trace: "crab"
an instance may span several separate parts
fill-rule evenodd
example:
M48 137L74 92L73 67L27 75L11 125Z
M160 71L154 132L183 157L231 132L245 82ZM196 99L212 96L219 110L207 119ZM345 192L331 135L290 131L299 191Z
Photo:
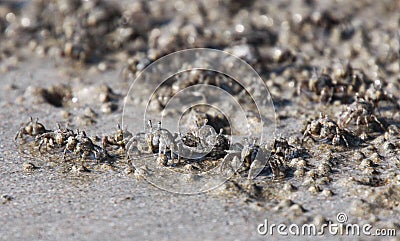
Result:
M166 153L168 149L171 151L171 156L172 162L174 159L174 153L176 145L175 143L176 135L172 135L167 129L163 129L161 126L161 122L159 121L156 128L153 127L151 120L148 121L149 128L149 132L145 134L145 139L149 149L149 152L153 153L157 153L158 151L158 156L163 158L163 163L165 163L165 158L167 157L162 157L163 155L166 156ZM179 155L178 158L179 160Z
M213 144L213 138L217 136L215 130L212 126L208 125L207 126L208 120L206 117L205 119L201 120L203 124L201 126L198 121L195 121L196 127L191 130L184 135L180 134L179 134L183 143L187 146L192 148L199 152L207 151L208 147Z
M238 174L244 172L248 172L248 177L254 177L258 174L260 169L264 169L265 163L261 163L257 157L258 152L261 149L254 139L252 143L246 138L244 138L242 143L233 143L231 150L226 150L227 154L224 157L221 166L221 173L228 173L228 175L232 175L234 173Z
M252 140L254 141L251 143L247 140L249 139L244 139L244 144L240 154L240 159L243 164L243 168L246 169L250 169L251 165L255 159L260 148L260 146L256 144L256 140Z
M241 152L241 160L243 164L243 170L249 170L249 177L254 177L254 174L251 173L258 169L259 169L260 164L264 165L266 164L272 173L273 177L277 177L284 176L288 167L285 152L291 147L284 138L280 138L274 142L274 150L269 157L265 156L265 151L263 148L256 144L256 139L250 144L246 138L244 141L245 143ZM261 159L264 158L268 158L266 163L262 164L263 163L255 158ZM265 169L265 166L262 166L261 169Z
M158 153L157 162L161 165L167 165L170 158L173 165L177 157L179 163L182 157L186 160L200 160L203 158L217 159L226 155L229 148L229 141L223 134L222 128L218 134L217 134L212 126L207 125L207 121L204 121L202 125L196 124L197 127L184 134L180 133L172 133L166 129L162 128L160 121L155 128L149 119L148 124L149 129L144 135L144 141L146 148L140 148L140 152L154 153ZM140 143L140 137L138 137L134 140L130 141L133 145L134 142Z
M92 140L88 137L84 131L79 131L78 129L77 134L78 135L73 136L69 136L63 153L63 157L64 161L66 159L66 155L68 151L73 152L80 155L82 160L89 156L93 154L95 158L95 159L99 159L99 154L104 152L104 150L99 146L98 146L92 142Z
M321 103L327 103L331 102L335 94L346 95L347 85L343 83L334 83L330 75L324 73L319 75L318 75L314 69L312 76L309 80L302 81L298 87L297 92L299 95L305 88L313 92L318 96Z
M67 128L63 129L62 130L59 124L57 124L58 129L54 131L47 132L36 136L36 141L39 141L39 146L38 148L40 153L43 145L45 145L47 149L48 147L53 148L56 146L61 147L65 146L67 143L68 138L72 136L76 136L72 129Z
M120 125L118 123L117 125L117 129L116 133L112 136L104 136L102 139L102 146L103 150L107 150L107 146L117 146L123 151L127 150L126 149L126 146L129 139L132 135L130 132L122 130Z
M217 159L226 155L227 154L226 150L228 150L230 145L230 143L228 139L221 133L223 133L223 129L221 128L219 133L216 135L210 137L208 141L213 147L211 151L208 155L209 156L214 159Z
M346 148L347 147L354 143L349 143L348 138L353 137L353 136L349 131L345 129L341 129L337 123L321 113L320 112L320 116L317 120L312 120L307 126L304 132L303 137L303 142L310 138L314 141L317 139L328 142L335 146L345 144Z
M179 132L180 140L178 147L180 152L187 154L189 154L191 158L196 159L206 157L213 159L217 159L222 157L226 155L229 148L229 140L223 134L223 129L221 128L219 133L217 134L215 130L211 125L207 125L209 119L205 119L202 121L203 125L201 125L196 120L196 128L195 128L183 135Z
M287 161L284 155L274 154L276 155L271 155L269 159L268 160L268 164L274 177L278 177L285 176L286 171L288 167L286 163Z
M285 176L289 167L287 164L287 158L284 153L283 149L292 148L283 138L278 140L274 143L275 149L281 151L269 151L267 146L264 147L257 143L257 138L250 141L246 138L243 141L243 145L240 143L234 143L231 149L225 151L227 152L221 165L221 172L226 172L230 173L234 172L239 173L247 172L248 178L255 178L261 171L269 170L273 177Z
M365 100L364 98L358 97L358 95L356 95L355 101L347 107L346 111L342 112L338 119L339 126L342 128L346 127L350 122L350 121L355 120L357 126L358 128L361 124L365 124L368 128L370 123L376 122L375 123L379 124L382 129L385 130L384 126L373 113L375 108L375 104L370 101Z
M274 139L271 152L272 155L278 155L283 157L285 161L286 162L294 158L297 158L304 155L308 155L304 149L300 148L294 146L289 144L287 139L282 137L277 137L279 138L274 138ZM268 146L264 147L267 148L267 147Z
M177 134L173 134L166 129L161 127L161 122L158 122L156 127L153 127L152 121L148 119L148 129L146 132L137 134L128 138L124 137L126 141L125 148L135 150L140 156L140 153L147 153L158 154L157 158L157 162L161 165L167 165L168 159L167 153L170 153L172 161L176 160L175 159L175 151L177 148L176 139L178 135ZM114 137L114 139L121 139L121 129ZM178 153L178 160L180 159L179 152ZM127 157L130 158L128 151ZM129 131L127 135L131 135ZM103 139L103 143L105 143L104 138Z
M281 176L285 176L289 167L287 164L291 159L299 157L306 154L304 150L289 144L287 139L282 137L274 138L272 146L271 155L268 160L268 164L270 168L272 173L274 177Z
M38 122L38 117L34 122L32 117L30 117L30 121L22 126L16 134L15 138L13 139L18 140L16 139L21 138L22 139L24 135L28 135L34 137L49 132L42 123Z
M157 162L161 165L167 165L170 156L170 158L173 164L177 155L178 163L183 158L190 160L199 160L202 158L207 157L213 159L217 159L226 155L226 150L229 149L229 141L222 133L222 128L219 134L215 132L214 128L208 125L206 119L201 126L196 122L196 128L184 134L180 133L175 133L173 134L167 130L161 127L161 122L159 122L155 128L150 119L148 125L149 129L144 136L144 139L149 153L158 153Z
M197 136L192 132L189 132L184 135L183 136L180 132L180 138L184 145L188 146L189 147L196 147L198 146L200 142L200 138Z
M285 154L287 153L289 149L294 148L294 146L290 145L286 139L282 137L279 137L274 139L273 148L273 153L281 153Z

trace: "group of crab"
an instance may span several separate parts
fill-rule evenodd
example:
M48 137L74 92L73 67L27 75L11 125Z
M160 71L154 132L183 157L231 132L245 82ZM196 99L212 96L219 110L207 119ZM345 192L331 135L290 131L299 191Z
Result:
M149 148L147 152L154 153L158 153L157 161L160 166L173 166L176 157L179 163L183 159L192 161L195 160L199 161L207 159L221 160L222 159L234 162L232 158L226 158L230 155L234 155L238 157L240 163L228 163L234 167L236 173L247 173L250 177L252 172L258 168L257 165L261 163L261 171L269 172L273 177L285 177L289 169L288 164L291 159L301 156L303 154L303 150L297 147L291 146L285 138L275 138L272 146L264 145L260 143L254 138L251 142L246 138L237 143L231 143L227 136L222 134L222 128L218 134L213 127L207 124L207 120L205 120L204 125L200 125L184 134L180 133L171 134L168 130L161 127L161 122L154 128L150 120L148 124L149 130L145 135L145 139ZM172 164L168 164L170 159Z
M206 123L202 125L197 124L195 129L191 130L186 133L172 133L168 130L162 127L160 122L154 127L150 119L148 122L148 129L144 135L145 145L146 148L138 148L140 152L154 153L158 153L157 162L163 166L167 166L170 159L172 165L179 163L182 159L191 160L200 160L205 158L216 159L222 157L227 153L225 152L229 147L229 139L223 134L221 129L219 133L216 133L214 128Z
M331 119L326 115L320 113L319 118L311 120L307 125L303 135L303 140L305 141L309 139L322 141L337 146L344 145L347 147L360 145L361 139L354 131L347 128L352 121L354 121L359 131L361 126L366 126L368 132L371 124L375 124L382 130L386 130L385 125L378 119L374 113L375 108L373 104L363 98L360 98L356 96L355 101L346 108L339 116L337 122Z
M275 138L270 142L265 143L259 141L258 138L250 138L252 139L245 138L241 141L234 144L225 157L221 165L221 172L229 175L233 172L241 176L247 176L248 179L252 179L258 176L269 176L275 178L287 178L294 172L293 167L292 160L300 158L301 159L308 158L308 154L307 150L293 143L289 145L289 141L285 138L280 136Z
M92 156L97 160L109 156L107 149L111 146L117 146L123 150L125 149L126 139L124 139L125 132L118 126L117 132L112 136L104 136L102 140L102 146L96 145L92 138L88 137L85 131L78 130L74 131L67 127L63 128L57 123L57 130L49 130L41 123L37 119L35 120L31 117L29 122L23 124L16 134L14 139L17 140L18 138L22 139L26 136L33 137L38 146L38 150L42 155L43 147L45 147L47 152L50 149L62 149L64 161L68 153L79 155L82 160Z
M199 161L207 159L221 159L234 152L238 155L241 165L236 171L241 172L245 171L251 174L257 164L263 163L262 170L268 170L274 176L285 176L289 169L288 165L289 161L302 155L302 149L289 144L285 137L274 138L273 145L266 145L259 143L256 139L251 142L245 139L240 143L231 143L227 135L223 135L222 129L217 133L213 127L207 124L207 119L202 126L196 123L196 128L192 129L185 133L172 133L163 127L159 121L155 127L150 119L148 122L146 132L135 135L127 131L122 130L119 125L115 134L110 136L106 135L102 139L101 146L97 145L94 140L86 135L85 131L78 130L74 131L67 127L63 128L58 125L56 130L49 130L41 123L31 118L29 122L23 125L16 135L14 139L32 136L38 145L38 149L41 154L43 146L47 149L63 148L63 160L69 152L79 156L83 160L92 156L96 159L100 159L110 157L109 152L117 147L120 151L128 152L128 159L133 146L139 153L148 153L156 155L155 161L161 166L175 166L183 161ZM347 109L340 114L336 122L321 113L319 117L309 122L303 134L303 142L309 139L327 142L329 144L349 147L357 145L362 141L355 133L347 128L352 120L357 126L364 125L368 126L372 123L377 124L380 128L385 129L384 125L374 114L376 103L368 99L356 95L353 103L348 105Z
M141 133L135 136L128 131L124 130L118 125L117 131L112 135L105 135L101 140L101 146L96 144L93 138L88 137L84 131L78 130L74 131L67 127L63 128L58 124L56 130L49 130L41 123L36 119L30 118L29 122L23 124L16 134L15 139L23 139L27 136L33 137L38 146L38 150L41 154L44 146L46 150L59 148L63 148L63 160L69 152L79 155L83 159L92 156L96 159L99 159L110 156L110 151L113 146L124 152L134 146L142 153L151 153L158 154L157 161L165 166L170 158L173 162L177 156L178 161L183 157L194 158L201 157L214 158L218 158L224 155L229 146L229 141L222 132L216 133L213 127L205 124L197 127L196 130L192 130L184 134L180 133L173 134L166 129L161 127L161 122L157 122L157 126L153 126L152 121L148 120L148 130L144 134L144 138L140 138Z
M400 107L398 98L384 88L389 84L385 81L380 79L374 80L370 79L362 70L353 68L351 64L347 64L345 68L342 64L339 69L331 70L324 69L318 74L316 69L314 69L310 78L300 81L297 87L297 94L305 93L309 97L314 100L316 99L322 103L330 103L336 99L342 103L348 104L357 101L357 96L375 107L382 101L390 102L398 111ZM337 74L329 74L329 72L334 72Z
M16 134L15 139L29 137L33 137L40 153L42 153L44 148L47 150L61 149L63 154L63 160L66 160L67 154L73 154L79 156L82 161L92 157L97 160L110 157L111 148L115 146L119 150L128 152L128 158L130 158L131 148L135 147L139 153L153 154L158 165L163 166L175 166L186 161L219 160L225 157L230 153L234 152L239 153L242 168L238 169L237 172L251 171L257 162L257 154L270 152L271 156L261 155L263 158L267 158L265 168L270 170L273 176L280 176L284 175L287 168L287 164L289 159L293 158L293 153L296 148L288 144L287 140L283 138L277 138L272 146L272 150L268 151L266 147L262 147L255 139L251 142L245 139L242 144L235 143L235 151L230 150L231 145L230 141L226 135L222 134L222 129L217 133L213 127L207 124L205 120L203 125L197 124L196 128L192 129L185 133L172 133L168 130L162 127L160 121L153 127L152 120L148 120L148 129L145 133L134 136L129 132L121 129L119 125L117 130L114 135L102 137L101 146L96 144L93 138L88 137L85 131L78 130L74 131L67 127L63 128L58 124L56 130L49 130L40 122L31 118L29 122L23 124Z
M319 118L313 120L307 125L303 135L303 141L306 141L310 139L314 141L320 141L337 146L344 146L348 147L353 146L357 146L361 140L353 132L342 126L340 126L347 122L350 119L346 119L346 121L340 120L339 124L321 113L320 114Z
M318 101L328 103L335 99L347 104L347 106L339 115L337 121L331 120L328 116L321 113L319 118L310 121L306 127L303 136L304 140L310 139L324 141L334 145L357 146L360 142L360 138L352 131L347 129L353 121L356 126L358 133L364 126L364 133L369 131L372 126L374 130L385 131L387 123L376 116L375 113L378 107L379 103L384 101L390 103L396 110L400 110L399 100L392 94L385 90L386 83L381 80L372 81L361 71L355 71L349 63L344 71L333 80L331 76L325 73L318 75L314 72L310 80L299 85L299 93L305 86L320 97Z

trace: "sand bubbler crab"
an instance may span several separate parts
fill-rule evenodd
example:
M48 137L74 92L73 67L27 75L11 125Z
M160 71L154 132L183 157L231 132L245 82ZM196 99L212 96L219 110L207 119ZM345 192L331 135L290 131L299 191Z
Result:
M196 127L193 129L185 133L186 134L179 133L179 145L178 143L179 151L186 157L196 159L207 159L216 160L220 158L225 156L230 146L230 141L223 133L222 127L217 134L213 126L208 125L208 120L207 118L202 121L203 124L201 126L196 120Z
M101 153L104 153L104 150L99 146L93 143L91 139L86 135L85 131L81 131L77 130L77 134L74 136L69 136L65 147L63 153L63 159L66 160L66 154L69 152L76 153L74 154L80 155L81 160L85 160L85 159L93 154L95 159L99 159Z
M16 140L19 138L23 139L24 135L35 137L42 134L49 132L49 130L47 130L43 124L38 121L38 117L34 122L32 117L30 117L30 121L27 123L23 124L23 125L16 134L14 140Z
M334 121L328 118L328 116L324 115L321 112L319 118L311 121L307 126L304 132L303 137L303 142L309 140L307 139L311 139L314 141L318 140L321 141L326 142L335 146L341 145L345 145L347 147L356 145L359 143L354 141L356 139L354 135L349 131L345 129L340 128L338 124ZM350 138L354 142L349 142Z
M107 152L107 150L100 147L90 138L86 135L85 131L80 131L78 130L75 132L67 126L63 129L57 122L57 129L54 130L46 129L45 126L36 119L30 118L29 122L22 125L22 126L16 134L15 141L19 138L24 139L25 136L30 136L35 138L30 141L35 145L29 148L37 147L40 155L44 154L42 150L45 146L46 151L49 154L53 155L59 151L62 155L62 160L65 161L68 153L79 155L81 160L83 160L94 155L94 159L98 160L107 157L112 157ZM24 145L26 143L21 142L20 145ZM50 149L55 152L50 153ZM112 144L120 144L115 142Z
M237 173L247 173L248 178L253 178L262 172L271 174L275 178L285 177L290 169L287 165L290 159L300 156L301 152L296 147L289 145L286 139L282 138L275 139L272 146L266 145L262 145L258 143L257 138L253 138L250 140L244 137L243 141L243 145L239 143L234 144L234 150L228 150L223 163L221 167L227 170L231 170Z
M46 148L46 149L51 148L52 149L56 147L64 147L67 143L68 138L71 137L75 136L75 134L72 130L68 128L62 129L60 125L61 124L57 124L58 129L54 131L49 131L40 135L37 135L35 139L37 140L35 141L39 141L39 145L38 149L41 154L41 149L44 144Z
M318 75L315 69L314 69L313 73L310 79L302 81L298 87L297 92L298 96L304 90L308 90L319 96L319 102L324 103L331 103L335 95L342 96L346 94L347 86L346 84L333 81L330 75L323 73Z
M113 135L109 136L107 135L102 138L102 146L103 150L107 150L107 147L110 146L117 146L119 150L124 151L126 151L126 146L128 142L128 140L132 137L132 133L131 132L122 130L120 125L118 123L117 126L117 130Z
M290 144L286 138L282 137L275 137L271 149L271 155L268 161L269 166L274 177L285 177L290 170L288 164L293 158L297 158L302 157L306 155L306 151L304 149L296 147ZM266 144L266 149L270 149Z
M143 136L137 135L131 138L127 147L128 151L132 148L137 148L139 156L143 153L152 154L157 154L156 162L161 166L165 166L181 164L197 160L197 161L206 160L216 160L226 155L226 152L229 148L229 141L223 133L222 128L218 134L212 126L207 125L207 121L203 121L204 125L197 125L197 128L188 131L184 133L172 133L168 130L162 127L160 120L155 127L150 119L147 124L148 129Z
M361 125L366 125L368 129L371 123L375 123L379 125L385 131L385 128L381 121L380 122L374 114L375 105L371 101L367 101L367 100L356 95L355 101L346 108L346 110L342 112L338 119L339 125L342 128L346 127L353 119L358 127Z
M178 135L173 135L166 129L162 128L161 121L158 122L156 127L153 127L152 121L150 119L148 122L149 131L145 135L145 140L147 144L149 153L158 153L157 162L161 165L167 165L168 162L167 151L170 151L171 159L173 162L175 158L174 153L176 149L176 145L175 140ZM180 159L179 157L178 155L178 159Z

